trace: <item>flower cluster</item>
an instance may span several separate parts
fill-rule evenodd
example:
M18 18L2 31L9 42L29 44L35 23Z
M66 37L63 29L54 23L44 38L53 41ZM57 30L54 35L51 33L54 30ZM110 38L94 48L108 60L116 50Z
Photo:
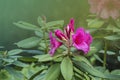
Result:
M74 19L71 19L68 25L64 28L64 32L63 32L60 30L55 30L55 34L59 40L57 40L54 36L53 38L52 33L51 31L49 35L50 37L50 44L51 50L49 52L50 55L53 56L56 49L59 48L62 44L66 44L64 45L69 48L73 46L77 49L80 50L82 50L85 54L88 53L89 49L90 51L90 45L92 41L92 37L88 31L87 33L84 29L84 28L81 27L76 30L76 32L74 32Z
M90 5L90 10L92 13L96 13L97 15L98 16L104 19L109 19L107 18L112 17L114 19L118 18L120 15L119 10L120 12L120 0L88 0L88 1Z

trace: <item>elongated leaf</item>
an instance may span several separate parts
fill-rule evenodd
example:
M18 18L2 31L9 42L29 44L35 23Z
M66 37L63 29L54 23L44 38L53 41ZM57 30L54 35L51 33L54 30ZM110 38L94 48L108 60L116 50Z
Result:
M38 24L42 27L45 27L45 22L42 18L42 17L39 16L37 22L38 20Z
M56 21L48 22L46 25L50 27L59 25L63 26L64 22L63 20L58 20L60 21Z
M117 57L117 58L120 63L120 56Z
M92 66L88 60L86 60L88 59L83 56L74 56L74 58L73 59L80 62L82 61L89 65L90 66Z
M32 24L26 22L20 21L16 23L12 23L15 25L21 28L29 30L39 30L40 28Z
M104 23L105 22L98 19L89 19L87 20L88 24L88 27L93 28L100 28Z
M94 76L98 77L105 78L105 75L101 72L100 72L92 67L83 62L81 62L75 61L74 63L79 66L79 68L83 69L82 70L87 72Z
M73 75L73 65L69 57L65 57L62 62L61 65L61 72L65 80L71 80Z
M18 42L19 43L15 43L18 47L25 48L32 48L36 46L37 46L40 41L40 38L36 37L31 37L29 38L28 38Z
M50 61L53 59L49 54L46 54L42 55L37 55L33 57L39 59L37 60L41 62Z
M102 63L103 63L103 61L98 55L94 54L94 57L99 61Z
M5 67L5 68L9 73L11 75L15 77L16 79L17 80L23 80L24 76L21 72L17 71L11 67Z
M46 75L45 80L56 80L58 77L60 73L60 64L55 64L51 66L48 71Z
M16 61L12 63L15 65L21 67L28 67L29 65L19 61Z
M114 80L119 79L120 79L120 75L116 75L108 74L103 73L97 70L93 67L90 66L83 62L74 61L74 62L78 67L79 65L80 70L81 68L82 70L87 72L92 75L97 77L111 79L116 79Z
M108 36L104 37L105 39L113 41L115 40L119 40L120 39L120 35L110 35L112 36Z
M35 31L35 34L40 37L42 38L43 36L43 32L39 30L40 31Z
M15 55L20 53L24 50L20 49L16 49L8 51L8 55Z
M115 52L111 51L107 51L107 54L110 55L115 55ZM99 52L104 54L106 52L104 50L100 50Z
M23 52L30 54L35 54L39 55L40 54L44 54L44 52L43 51L35 50L23 50Z

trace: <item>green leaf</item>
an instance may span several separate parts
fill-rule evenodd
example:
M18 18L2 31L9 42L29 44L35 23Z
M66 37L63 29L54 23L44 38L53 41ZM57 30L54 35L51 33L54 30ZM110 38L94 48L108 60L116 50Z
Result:
M48 22L46 25L51 28L51 27L59 25L63 26L64 22L63 20L58 20L60 21L56 21Z
M40 37L42 38L43 36L43 32L39 30L40 31L35 31L35 34Z
M46 54L42 55L37 55L33 57L39 59L37 60L41 62L50 61L53 59L50 55L51 54Z
M115 69L117 70L114 70L110 73L112 74L116 74L120 75L120 69Z
M87 60L88 59L83 56L74 56L73 60L79 61L79 62L83 61L84 62L90 66L91 66L90 62Z
M94 54L94 57L99 61L102 63L103 63L103 61L98 55Z
M42 27L45 27L46 22L42 19L43 18L39 16L37 22L38 20L38 24Z
M12 63L15 65L21 67L28 67L29 65L19 61L16 61Z
M97 77L109 79L116 79L114 80L119 79L120 79L120 75L116 75L108 74L103 73L95 69L94 67L90 66L87 64L83 62L74 61L74 62L78 67L78 68L83 70L83 71L87 72L92 75Z
M104 21L97 19L89 19L87 20L88 24L88 27L93 28L100 28L104 23Z
M111 51L107 51L107 54L110 55L115 55L115 52ZM100 50L99 52L104 54L106 52L104 50Z
M32 48L36 46L37 46L40 41L40 38L36 37L31 37L29 38L28 38L18 42L19 43L15 43L18 47L25 48Z
M51 66L48 71L46 75L45 80L56 80L60 74L60 64L55 64Z
M24 50L20 49L16 49L8 51L8 55L15 55L20 53Z
M24 76L21 72L17 71L11 67L5 67L5 68L9 73L11 75L15 77L16 79L17 80L23 80Z
M12 59L3 58L2 60L6 62L11 63L15 61Z
M117 58L120 63L120 56L117 57Z
M106 40L111 40L112 41L119 40L120 39L120 35L113 35L104 37Z
M62 62L61 65L61 72L65 80L71 80L73 75L73 66L72 62L69 57L65 57Z
M83 62L74 61L75 64L79 66L79 68L86 72L87 72L92 75L98 77L105 78L104 74L101 72L100 72L94 68Z
M15 25L21 28L29 30L40 30L40 28L39 27L29 23L21 21L20 21L16 23L12 23Z

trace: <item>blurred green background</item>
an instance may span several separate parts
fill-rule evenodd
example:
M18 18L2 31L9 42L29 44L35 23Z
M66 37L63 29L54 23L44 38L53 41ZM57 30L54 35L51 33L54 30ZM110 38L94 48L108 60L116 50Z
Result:
M40 16L45 15L47 17L47 21L61 20L65 20L65 23L69 23L68 22L70 18L75 18L76 22L76 26L80 25L82 26L86 26L85 23L86 23L85 19L86 19L89 12L89 6L87 0L0 0L0 33L0 46L4 46L6 49L10 49L13 48L13 43L28 37L34 35L31 31L27 31L17 27L14 24L13 26L13 22L21 21L25 21L30 23L38 25L37 22L37 17Z

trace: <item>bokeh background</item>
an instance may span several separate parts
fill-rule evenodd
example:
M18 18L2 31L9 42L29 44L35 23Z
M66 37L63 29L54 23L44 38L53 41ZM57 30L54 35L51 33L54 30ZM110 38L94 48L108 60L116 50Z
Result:
M86 25L85 26L87 16L89 13L89 8L88 1L86 0L0 0L0 46L4 46L6 50L7 49L10 49L14 47L14 44L12 43L19 41L32 35L35 35L32 32L25 30L22 29L17 27L12 23L14 22L21 21L25 21L30 23L38 25L37 22L38 15L39 16L45 15L47 17L47 21L61 20L65 20L65 23L69 23L68 22L70 18L75 18L76 22L76 26L80 25L85 27Z

